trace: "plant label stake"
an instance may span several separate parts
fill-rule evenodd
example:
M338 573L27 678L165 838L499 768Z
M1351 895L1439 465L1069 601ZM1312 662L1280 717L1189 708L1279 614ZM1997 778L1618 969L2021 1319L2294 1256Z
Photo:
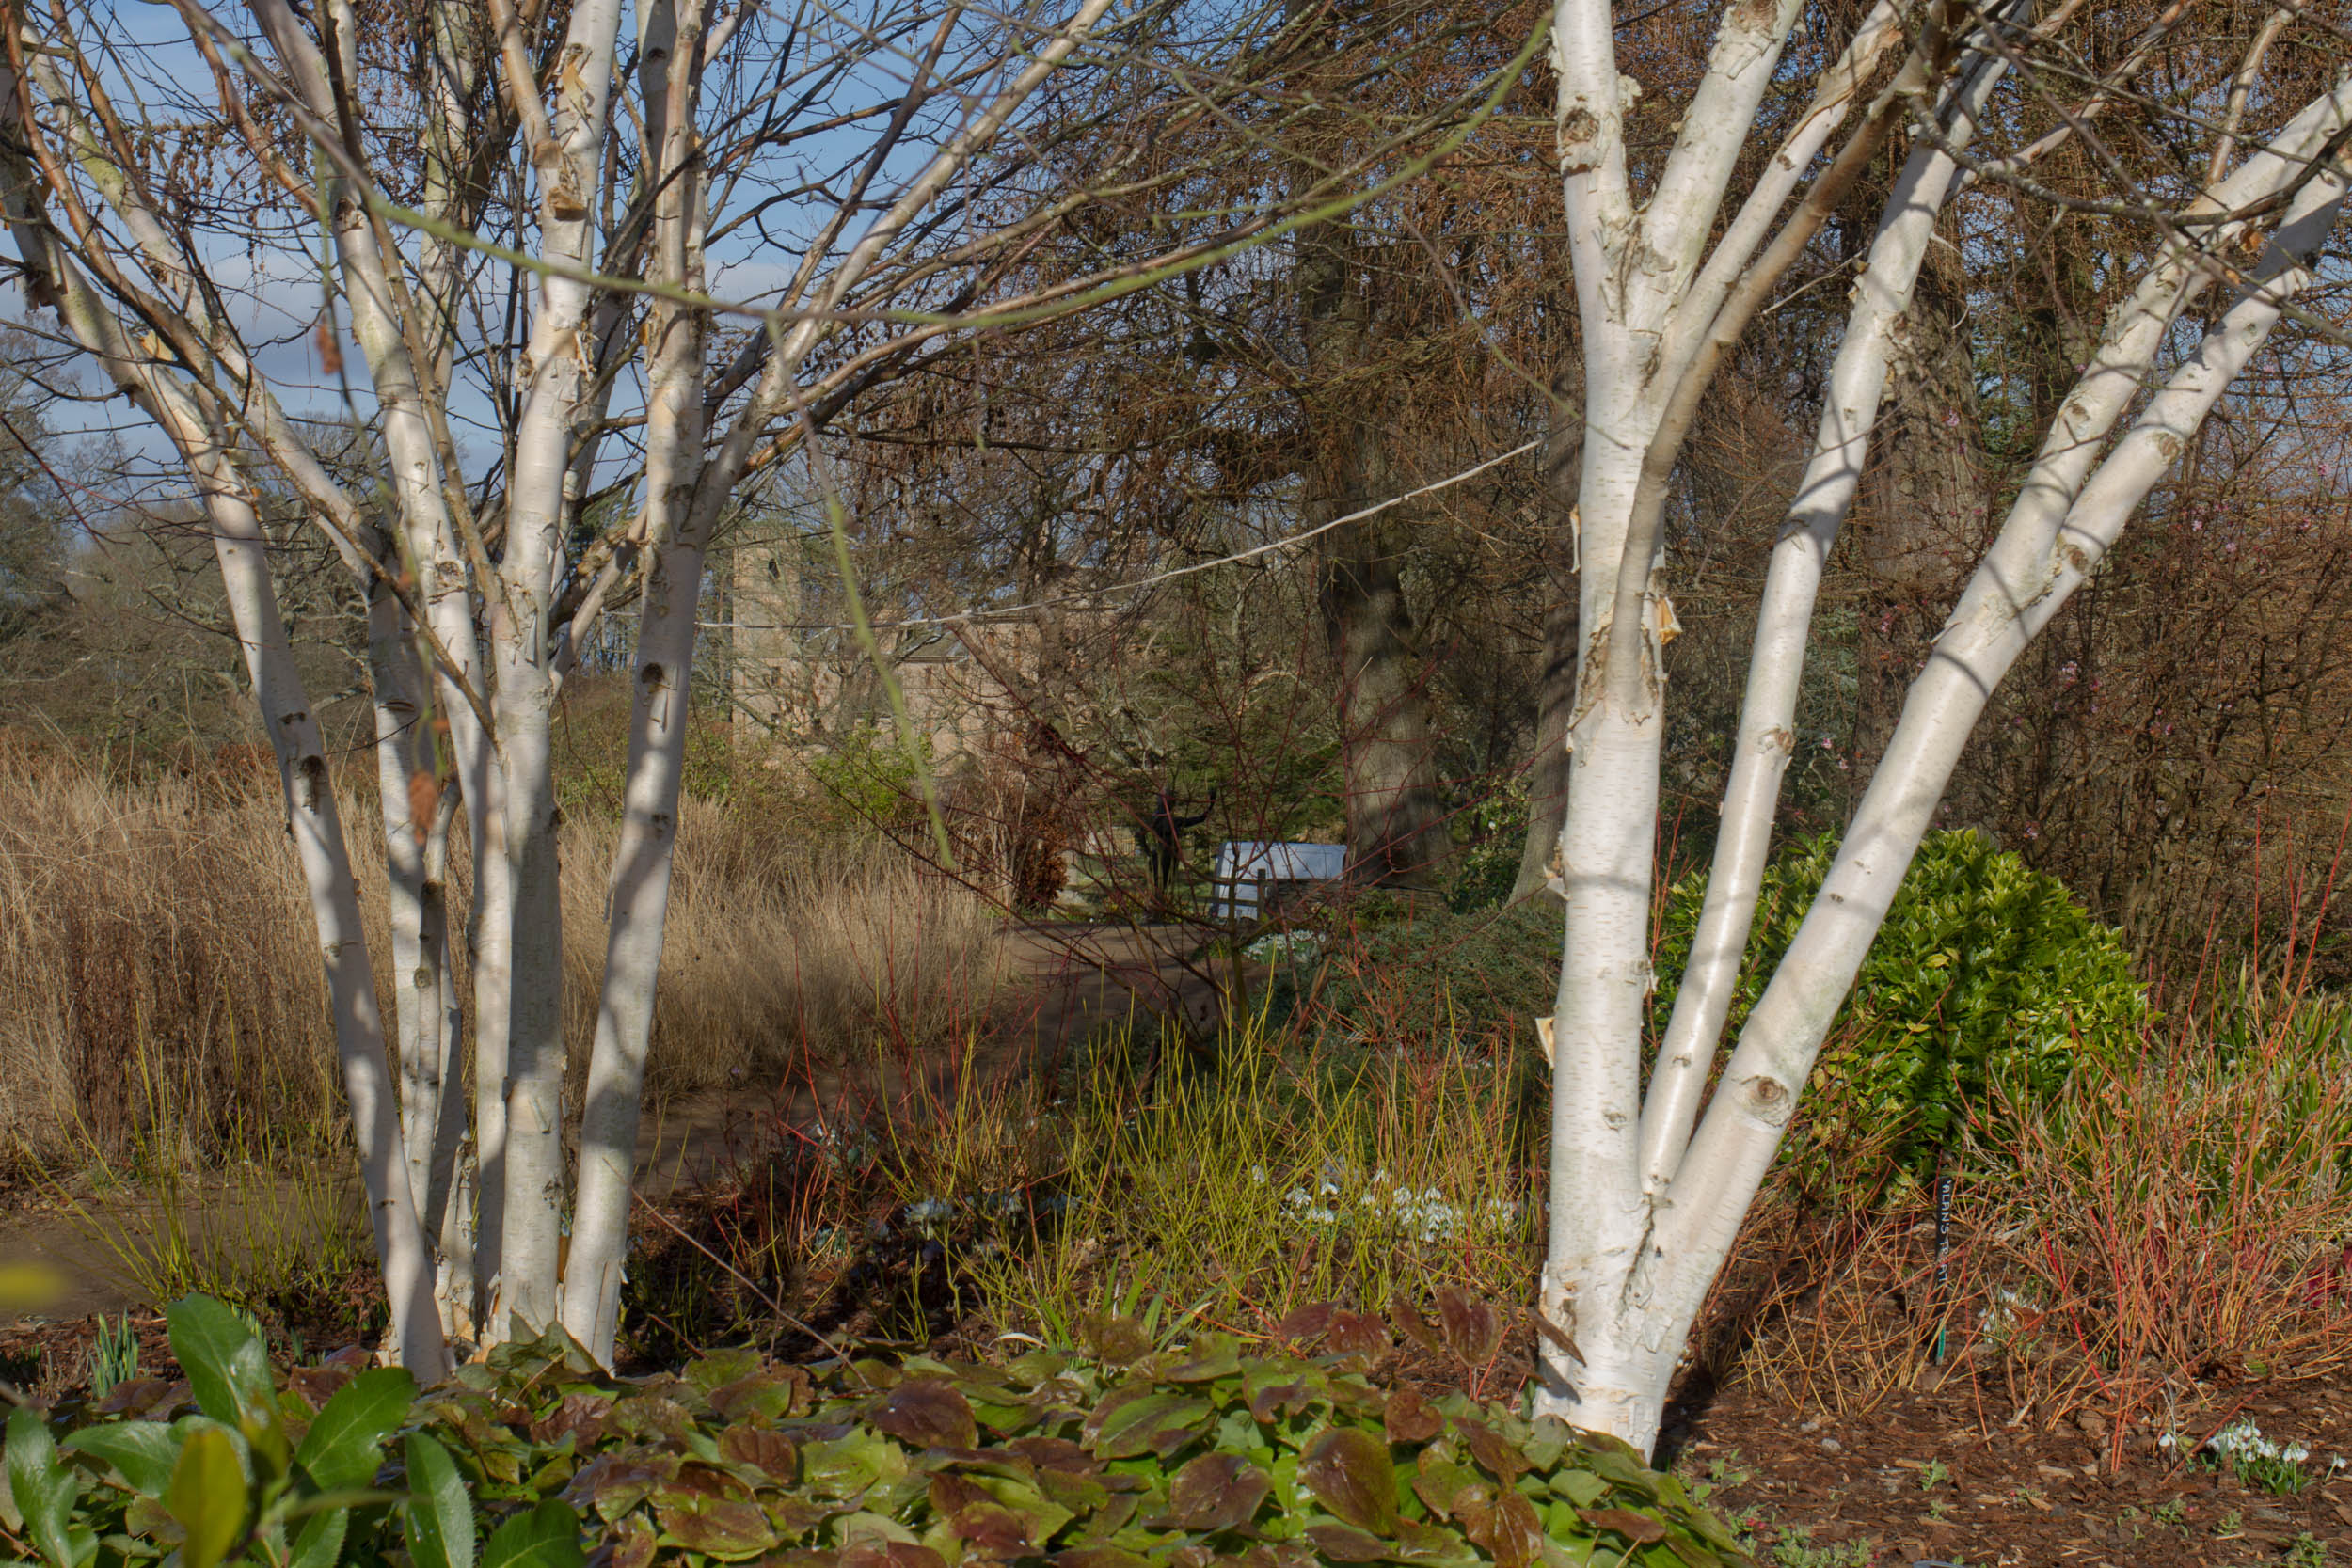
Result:
M1948 1264L1951 1208L1954 1181L1951 1175L1939 1171L1936 1187L1934 1227L1934 1273L1935 1297L1940 1314L1944 1310L1947 1300ZM1946 1354L1946 1327L1939 1316L1931 1357L1932 1364L1942 1365Z

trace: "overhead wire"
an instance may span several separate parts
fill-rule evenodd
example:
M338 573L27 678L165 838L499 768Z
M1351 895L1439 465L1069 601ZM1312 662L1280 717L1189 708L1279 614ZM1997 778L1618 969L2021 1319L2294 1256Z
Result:
M1076 602L1140 592L1174 580L1279 551L1295 549L1324 533L1461 483L1542 447L1546 438L1537 437L1454 474L1313 527L1248 549L1152 574L1122 584L1073 590L1014 605L971 609L946 614L865 623L875 630L949 626L1005 619ZM700 628L742 631L813 631L858 629L854 623L814 623L787 622L755 625L736 621L697 621Z

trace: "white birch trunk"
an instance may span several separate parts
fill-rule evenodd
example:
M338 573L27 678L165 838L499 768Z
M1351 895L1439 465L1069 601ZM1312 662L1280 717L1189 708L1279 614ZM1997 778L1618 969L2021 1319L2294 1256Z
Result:
M1647 1448L1687 1333L1774 1152L1820 1042L1906 869L1976 714L2016 656L2095 562L2279 316L2278 293L2301 286L2300 262L2274 256L2272 292L2243 295L2096 474L2091 469L2205 273L2176 245L2117 313L2106 341L2063 410L2005 526L1913 692L1891 750L1815 906L1742 1037L1695 1140L1689 1136L1753 910L1822 554L1851 497L1906 300L1955 163L1926 146L1909 163L1874 247L1834 375L1816 455L1772 566L1710 904L1642 1123L1638 1158L1631 1143L1656 784L1659 680L1642 549L1623 534L1624 491L1657 424L1644 420L1645 370L1675 367L1654 338L1655 300L1640 284L1672 275L1665 192L1637 217L1622 184L1604 8L1564 7L1554 60L1561 68L1563 159L1593 399L1583 499L1586 617L1613 616L1589 636L1576 717L1569 819L1562 847L1570 905L1557 1014L1551 1237L1540 1305L1575 1338L1576 1352L1548 1351L1539 1406ZM2282 187L2352 107L2342 83L2206 198L2205 211L2232 211ZM2296 193L2283 243L2307 258L2334 218L2342 180L2334 175ZM1980 65L1942 140L1963 143L1994 71ZM1711 301L1676 305L1678 340L1703 330Z
M434 1267L401 1153L400 1129L356 888L317 728L288 647L252 503L217 444L198 445L175 429L183 457L202 489L223 579L261 708L278 754L291 829L309 885L327 978L344 1083L401 1362L425 1382L447 1370L440 1319L434 1296Z
M431 824L414 821L411 782L420 765L419 745L426 716L420 690L424 684L404 608L387 584L380 580L368 584L369 666L376 723L375 749L387 875L394 1008L394 1053L401 1076L402 1139L411 1191L421 1201L432 1186L432 1159L440 1103L441 1013L438 953L428 948L426 837Z
M1686 1156L1688 1193L1663 1227L1665 1294L1695 1304L1735 1240L1738 1224L1770 1165L1820 1043L1892 902L1977 719L2016 658L2096 566L2152 488L2188 449L2204 419L2275 326L2283 302L2310 283L2309 262L2334 226L2344 199L2345 176L2329 171L2298 191L2259 272L2262 284L2244 290L2087 483L2080 476L2090 461L2050 462L2087 443L2055 438L2043 451L2057 481L2039 494L2031 480L1912 687L1893 738L1818 895L1725 1066L1724 1083ZM2095 365L2074 397L2097 402L2102 367ZM2127 343L2136 334L2126 320L2109 340Z
M321 182L351 325L375 393L401 546L395 567L409 567L437 649L435 704L418 690L411 700L445 719L473 847L477 941L473 950L477 1068L502 1095L509 997L503 870L486 864L486 851L503 839L490 823L497 761L478 713L483 668L469 574L457 540L430 401L446 384L454 257L437 241L420 321L404 311L379 228L345 181L327 179ZM437 911L443 944L435 950L432 989L443 1023L430 1038L403 1026L404 1061L415 1061L409 1091L458 1110L458 1125L442 1130L440 1109L424 1128L411 1123L410 1162L434 1236L443 1235L440 1212L465 1128L454 1064L462 1044L462 1011L446 993L446 906ZM320 122L337 123L337 97L331 79L355 82L358 21L347 2L333 7L342 55L330 65L281 0L256 0L255 8L292 83ZM462 133L461 99L469 69L463 26L437 6L432 26L437 137L446 142ZM502 1100L496 1116L476 1116L477 1160L486 1169L501 1169ZM445 217L453 205L441 147L428 162L428 209ZM388 823L394 813L394 784L384 779ZM496 1270L495 1242L478 1260ZM416 762L431 767L430 735ZM486 1250L469 1235L469 1253Z
M280 771L288 824L304 873L326 977L338 1052L398 1354L421 1379L435 1380L447 1370L446 1350L433 1296L433 1266L407 1180L395 1093L352 871L318 731L289 649L251 498L208 420L188 391L137 349L69 260L53 246L31 202L32 172L20 153L0 154L0 195L25 265L41 277L67 329L102 364L118 388L143 406L171 439L203 501L237 634ZM20 89L16 78L0 68L0 119L14 119Z
M1736 1092L1718 1095L1686 1157L1703 1188L1677 1236L1700 1248L1729 1247L1729 1231L1771 1163L1795 1098L1906 873L1979 716L2017 658L2096 566L2154 484L2185 453L2205 418L2280 320L2280 306L2311 281L2308 265L2341 213L2346 177L2330 170L2299 190L2260 271L2265 283L2243 291L2088 481L2101 438L2060 427L1911 689L1895 734L1816 899L1724 1069ZM2127 398L2115 364L2094 364L2072 399L2111 428L2115 411L2099 410L2102 375ZM2153 311L2110 330L2110 345L2132 345Z
M710 459L697 464L703 443L703 321L657 304L648 331L647 589L637 657L622 843L615 859L606 974L581 1133L581 1188L570 1266L564 1283L563 1322L601 1357L609 1357L615 1331L644 1070L666 907L687 721L688 683L704 550L765 426L794 401L802 360L831 327L819 313L841 303L890 243L993 138L1108 11L1111 0L1083 0L1077 11L964 129L939 150L814 292L810 312L772 349L758 389ZM692 168L695 157L693 117L700 72L713 50L672 42L644 65L648 102L666 103L660 155L664 168ZM700 274L702 217L698 178L667 182L657 239L657 268ZM703 0L648 6L644 36L648 49L666 31L674 40L705 34ZM517 451L516 489L520 489L527 455ZM514 562L514 504L510 499L509 563ZM533 370L548 374L534 346Z
M1816 596L1830 549L1859 485L1899 327L1957 169L1949 153L1922 142L1898 178L1864 266L1855 299L1831 371L1816 446L1771 558L1707 895L1644 1106L1640 1159L1645 1190L1663 1195L1690 1137L1736 987L1767 862L1779 785L1795 746L1793 723ZM1996 56L1976 64L1946 132L1951 144L1965 148L1985 100L2007 68Z
M641 1103L670 884L690 708L690 684L705 551L718 508L695 504L704 431L703 400L705 314L657 300L647 322L645 519L647 569L635 664L621 832L613 864L603 990L581 1114L580 1186L571 1253L564 1283L564 1325L602 1363L612 1361L627 1245ZM705 14L702 0L652 0L642 14L639 57L643 102L652 139L646 165L660 171L649 274L657 280L697 292L703 288L703 186L695 134Z
M495 1339L519 1323L533 1333L557 1321L565 1177L563 1140L562 942L550 734L552 578L560 556L569 445L589 369L584 337L594 298L589 286L552 272L540 274L527 363L527 383L508 497L500 604L492 617L496 683L495 714L503 777L511 965L502 1221L497 1291L485 1329ZM590 263L596 232L590 214L606 137L619 0L583 0L571 11L554 116L554 155L540 165L540 258L579 268ZM535 84L516 81L512 92L535 95Z
M469 952L474 1006L473 1121L473 1227L469 1264L476 1283L477 1335L485 1343L496 1343L501 1327L492 1311L501 1268L506 1194L506 1123L513 983L512 950L513 902L505 845L504 773L494 758L486 756L464 780L472 844L474 892L469 913Z
M1797 11L1791 3L1727 14L1704 79L1646 213L1636 214L1627 180L1619 82L1607 5L1563 0L1555 24L1564 191L1585 345L1586 432L1579 504L1582 569L1579 583L1585 650L1569 730L1568 807L1560 848L1565 911L1563 969L1553 1017L1554 1069L1548 1247L1538 1308L1577 1340L1581 1360L1547 1352L1537 1406L1600 1431L1654 1433L1675 1350L1644 1337L1621 1300L1634 1259L1645 1245L1649 1215L1635 1178L1641 1103L1639 1040L1650 981L1648 924L1664 682L1647 560L1628 560L1627 542L1643 465L1682 367L1661 354L1661 335L1695 274L1727 177Z

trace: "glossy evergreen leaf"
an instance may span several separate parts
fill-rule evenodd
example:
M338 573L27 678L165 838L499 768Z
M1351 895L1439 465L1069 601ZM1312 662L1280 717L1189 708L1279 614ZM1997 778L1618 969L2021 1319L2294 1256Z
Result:
M246 1432L249 1441L253 1439L252 1426L274 1424L277 1419L273 1382L263 1343L251 1323L230 1307L206 1296L188 1296L174 1304L166 1311L171 1346L190 1383L200 1410L215 1420Z
M56 1446L39 1411L20 1405L7 1422L7 1466L9 1494L32 1544L57 1568L75 1568L76 1549L70 1540L72 1507L78 1488L71 1469L59 1462Z
M424 1433L410 1433L405 1441L404 1451L410 1491L404 1508L406 1520L406 1544L414 1568L473 1568L475 1535L474 1513L470 1494L445 1447Z
M64 1451L87 1453L113 1466L134 1491L160 1496L167 1487L181 1448L182 1434L165 1423L151 1421L122 1421L87 1426L69 1435L59 1446Z
M571 1508L559 1499L548 1499L501 1524L483 1545L479 1560L480 1568L583 1568L585 1559L579 1541L579 1519Z
M379 1467L381 1444L406 1416L415 1393L415 1379L404 1368L380 1368L362 1372L336 1392L313 1419L293 1457L318 1491L342 1491L365 1485Z
M303 1520L287 1559L288 1568L333 1568L342 1551L350 1519L350 1510L336 1508L317 1513Z
M228 1430L210 1424L188 1433L163 1501L184 1534L180 1555L183 1568L215 1568L243 1536L250 1513L246 1473Z

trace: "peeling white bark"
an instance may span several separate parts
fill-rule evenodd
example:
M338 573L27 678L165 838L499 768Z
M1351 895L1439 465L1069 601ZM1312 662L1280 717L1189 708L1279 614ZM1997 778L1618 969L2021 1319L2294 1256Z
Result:
M1737 8L1724 20L1693 105L1646 210L1636 215L1626 179L1619 83L1608 6L1598 0L1563 0L1554 22L1564 189L1585 350L1586 432L1580 499L1583 655L1571 724L1568 806L1561 845L1565 953L1556 1002L1548 1255L1539 1290L1539 1308L1575 1335L1582 1361L1547 1352L1537 1407L1604 1431L1654 1433L1664 1386L1649 1368L1660 1352L1604 1327L1630 1321L1617 1305L1646 1232L1649 1214L1634 1175L1641 1110L1639 1042L1650 980L1648 929L1663 690L1656 616L1616 628L1621 575L1648 584L1652 562L1625 558L1644 461L1682 369L1661 340L1696 272L1735 159L1798 10L1792 0Z
M2341 201L2339 175L2298 192L2268 290L2236 299L2201 351L2100 462L2188 301L2208 285L2211 271L2175 244L2117 312L1907 706L1896 738L1824 888L1740 1040L1704 1120L1697 1117L1761 879L1822 560L1855 491L1903 313L1942 204L1962 182L1947 149L1963 147L2001 71L1981 31L1952 57L1915 46L1905 74L1924 68L1940 135L1920 137L1882 219L1834 370L1817 447L1771 568L1708 903L1645 1104L1639 1071L1664 687L1652 533L1632 513L1644 460L1680 438L1661 411L1686 365L1709 373L1700 351L1751 266L1769 269L1768 228L1795 187L1798 170L1769 164L1709 259L1700 260L1756 105L1754 72L1771 73L1791 15L1788 8L1731 7L1651 202L1638 209L1627 184L1610 9L1601 0L1562 0L1555 32L1564 194L1583 330L1587 428L1581 492L1583 638L1561 864L1568 902L1556 1011L1549 1227L1539 1307L1574 1338L1576 1352L1546 1349L1537 1407L1648 1447L1684 1340L1795 1107L1813 1058L1902 877L1977 711L2023 647L2097 559L2265 335ZM2284 187L2352 108L2345 79L2209 193L2203 211L2232 211ZM1808 161L1824 148L1874 44L1872 17L1787 144ZM2203 234L2217 255L2237 232Z
M635 665L621 833L613 863L603 988L581 1117L579 1200L564 1287L564 1325L602 1362L612 1361L627 1247L637 1136L670 885L689 718L689 695L705 552L717 511L693 505L702 448L706 319L701 312L657 301L648 319L644 559L648 562ZM697 293L704 287L703 181L695 135L707 12L702 0L650 0L642 14L639 55L643 103L653 138L645 162L660 172L649 276Z
M1645 1190L1663 1194L1691 1134L1736 986L1766 867L1780 783L1793 752L1795 710L1819 586L1828 555L1860 483L1888 372L1895 335L1909 303L1957 167L1947 151L1922 142L1897 179L1870 249L1832 370L1815 449L1771 559L1705 904L1645 1103L1640 1160ZM1979 59L1947 122L1947 140L1964 150L1984 103L2007 68L1997 57Z
M511 965L502 1221L497 1292L485 1330L495 1339L518 1323L532 1333L557 1321L565 1180L563 1129L562 935L551 748L550 616L573 432L586 388L588 327L594 291L569 276L541 273L527 360L529 371L509 491L500 606L492 613L496 717L502 777ZM590 264L596 234L591 204L603 161L620 6L617 0L582 0L570 14L552 117L553 154L539 163L539 260L577 269ZM535 83L508 83L510 92L536 96Z
M422 689L407 695L421 723L427 708L445 721L474 849L478 940L473 954L477 1067L502 1087L511 992L505 954L512 938L502 901L505 877L485 864L485 849L503 839L488 823L496 759L478 713L483 668L470 576L459 547L430 395L445 385L450 329L446 314L454 261L439 245L421 313L396 286L380 229L346 181L330 178L321 182L350 319L375 396L401 543L396 568L409 569L437 651L435 701L428 705ZM322 123L338 120L333 80L355 81L358 21L347 0L332 7L343 53L333 71L282 0L255 0L255 8L292 84ZM438 1105L459 1086L444 1081L460 1041L448 1021L458 1012L442 995L445 958L435 965L431 989L446 1022L429 1034L412 1030L403 986L403 1061L415 1060L408 1089ZM410 1162L419 1195L446 1196L460 1128L439 1137L437 1109L422 1126L411 1121ZM435 34L440 135L459 135L463 118L453 100L463 86L462 31L437 11ZM497 1115L475 1117L484 1170L502 1173L502 1101ZM384 779L387 819L406 816L407 783ZM414 768L433 769L429 731L412 759ZM446 212L453 200L443 184L430 204ZM403 849L388 845L396 876L404 869ZM495 1271L495 1246L485 1261Z
M1690 1179L1661 1238L1680 1295L1700 1291L1727 1253L1740 1218L1769 1166L1812 1063L1928 828L1974 722L2017 657L2093 569L2153 487L2185 452L2206 416L2277 324L2280 304L2310 282L2308 263L2340 216L2346 181L2339 171L2315 179L2297 194L2262 270L2265 283L2244 291L2087 482L2026 489L1911 689L1892 741L1818 895L1725 1065L1724 1083L1686 1155ZM2065 497L2055 524L2044 521L2061 488ZM2095 371L2076 395L2093 392Z
M144 407L171 440L203 504L237 634L279 769L289 831L304 873L326 977L338 1053L399 1355L422 1379L437 1378L447 1370L446 1354L433 1291L433 1266L407 1180L396 1098L351 866L315 718L294 664L251 496L220 437L218 419L123 330L72 262L51 242L30 202L32 174L20 153L0 151L0 186L22 259L43 279L67 330L98 360L118 388ZM0 68L0 119L13 119L19 84Z

